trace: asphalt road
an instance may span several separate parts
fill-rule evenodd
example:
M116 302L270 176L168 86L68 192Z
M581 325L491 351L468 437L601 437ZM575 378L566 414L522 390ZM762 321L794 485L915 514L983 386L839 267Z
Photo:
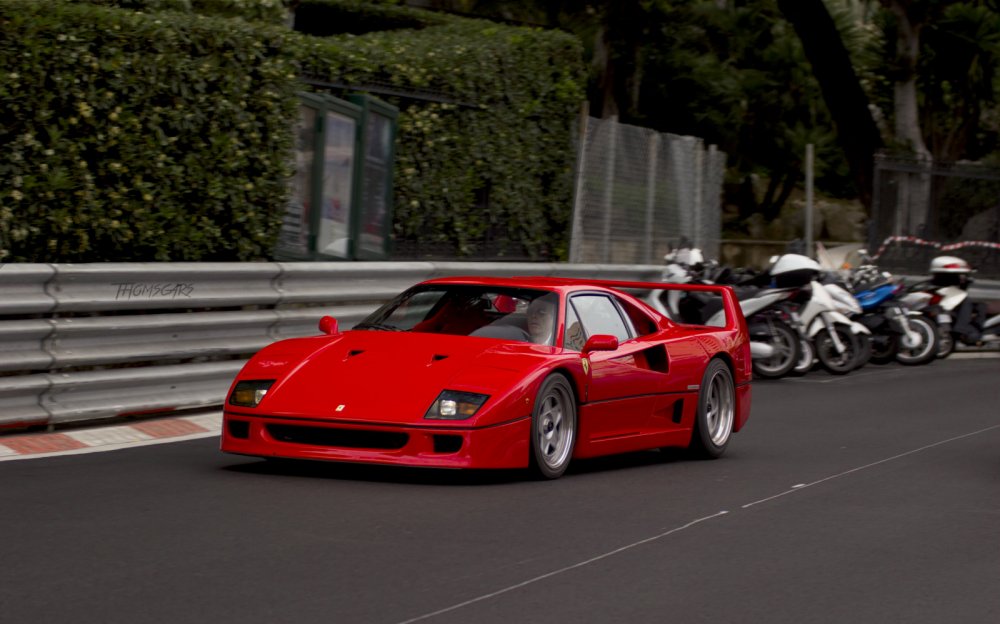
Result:
M871 366L841 378L817 372L798 380L754 383L754 414L720 461L692 460L679 453L650 452L575 464L561 481L533 483L520 473L465 473L308 464L274 468L254 459L219 454L213 438L102 453L0 463L0 620L6 623L90 622L113 623L455 623L762 622L983 623L1000 621L1000 359L954 359L916 368Z

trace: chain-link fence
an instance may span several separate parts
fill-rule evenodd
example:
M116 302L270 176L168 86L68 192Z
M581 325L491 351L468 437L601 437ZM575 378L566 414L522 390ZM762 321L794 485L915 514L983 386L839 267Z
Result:
M931 258L937 255L953 255L961 257L974 266L981 277L1000 278L1000 169L969 165L947 164L895 159L880 156L876 161L872 216L868 244L877 257L880 265L893 272L913 274L926 274Z
M664 254L684 236L709 257L718 257L721 228L721 198L726 156L713 146L706 147L701 139L657 132L653 130L619 123L613 118L604 120L589 118L579 160L570 253L570 262L626 264L653 264L661 262Z

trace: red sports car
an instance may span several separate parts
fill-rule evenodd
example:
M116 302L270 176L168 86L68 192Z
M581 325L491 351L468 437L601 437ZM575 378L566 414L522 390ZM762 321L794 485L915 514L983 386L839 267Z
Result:
M558 478L573 459L663 447L689 447L707 457L719 457L749 417L751 398L751 357L746 322L729 287L531 277L518 278L461 277L430 280L411 287L348 331L339 331L335 320L326 316L319 322L323 335L279 341L262 349L244 366L231 387L225 408L221 450L251 456L455 468L530 468L541 478ZM667 288L695 293L726 312L722 326L680 325L668 319L625 291Z

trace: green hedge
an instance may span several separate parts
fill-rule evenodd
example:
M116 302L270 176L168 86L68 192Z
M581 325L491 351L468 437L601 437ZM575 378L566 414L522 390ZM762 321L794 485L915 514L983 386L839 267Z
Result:
M0 228L6 261L169 260L253 260L270 255L287 192L288 155L292 142L291 120L296 113L297 68L284 52L288 35L282 28L260 29L240 20L217 20L175 13L149 15L81 4L0 0L0 106L4 111L0 124Z
M258 23L200 16L174 10L146 13L96 6L51 0L28 5L20 0L0 0L0 58L5 78L0 83L0 141L9 146L0 161L0 260L29 261L157 260L254 260L270 258L287 196L289 158L301 74L353 85L388 84L415 97L388 98L402 110L396 152L394 234L397 242L437 242L444 256L476 255L478 240L498 237L509 242L512 253L550 259L565 259L572 197L573 133L583 96L584 72L579 43L568 35L431 15L421 29L317 38ZM375 5L395 25L413 10ZM419 96L430 89L447 95L454 103L432 102ZM323 0L343 11L366 9L359 2Z
M397 241L440 242L442 251L454 246L455 255L478 255L477 241L502 235L510 241L510 254L563 260L567 254L574 157L572 133L580 111L584 80L580 50L575 39L563 34L502 27L482 21L462 20L452 24L419 30L330 39L310 45L303 66L308 73L351 84L386 82L402 90L427 90L450 95L456 103L437 103L405 98L393 100L401 109L396 161L394 233Z

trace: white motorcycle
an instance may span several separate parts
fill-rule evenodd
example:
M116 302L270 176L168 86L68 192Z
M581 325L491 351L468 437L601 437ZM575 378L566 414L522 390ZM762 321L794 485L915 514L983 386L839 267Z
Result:
M967 290L971 283L972 267L963 259L952 256L939 256L932 259L930 267L931 282L915 285L903 299L908 306L921 311L937 323L939 335L937 357L944 358L952 353L957 341L972 345L1000 343L1000 314L988 314L989 308L986 304L974 302L969 299Z
M821 271L819 264L810 258L799 254L785 254L774 259L770 274L788 276L784 282L808 283L810 296L798 306L789 310L794 326L798 329L802 353L794 370L798 375L808 371L816 360L832 374L845 374L854 369L863 359L863 344L867 343L870 351L870 330L861 324L853 321L844 314L843 309L860 312L860 308L848 291L834 284L829 289L817 279ZM776 279L778 286L782 285L781 280Z
M734 287L749 328L752 364L755 375L766 378L776 378L789 374L800 356L797 334L782 316L778 304L795 297L798 288L768 289ZM706 293L697 293L672 290L657 290L650 293L645 300L653 307L671 319L682 323L721 326L725 320L720 298ZM667 254L664 258L668 265L664 268L663 281L671 283L714 283L706 278L706 271L716 266L714 262L706 262L699 249L683 248Z

